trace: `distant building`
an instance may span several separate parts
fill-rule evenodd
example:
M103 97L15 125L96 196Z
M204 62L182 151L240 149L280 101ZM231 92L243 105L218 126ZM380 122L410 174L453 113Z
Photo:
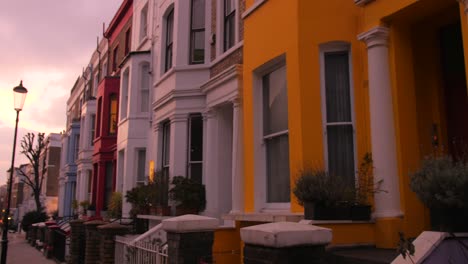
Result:
M106 210L109 200L116 187L116 174L118 117L120 86L120 67L124 60L129 54L131 47L131 36L132 24L133 4L133 0L124 0L104 34L109 46L108 73L99 84L97 92L96 131L94 143L93 164L92 201L96 208L96 214L99 215L102 210Z
M46 144L40 156L40 165L39 170L43 175L43 180L41 192L41 202L47 213L50 214L57 210L58 210L58 194L59 186L58 182L60 171L61 145L61 135L56 133L50 133L45 140Z

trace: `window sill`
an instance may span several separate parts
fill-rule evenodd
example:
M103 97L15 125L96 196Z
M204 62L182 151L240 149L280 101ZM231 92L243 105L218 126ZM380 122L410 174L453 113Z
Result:
M211 62L210 67L211 67L215 65L233 53L238 49L242 47L243 47L243 40L242 40L226 51L220 54Z
M284 221L293 222L298 222L303 219L304 216L303 213L294 213L284 212L270 213L264 212L266 213L232 213L225 215L223 215L222 219L225 220L243 221L250 222L280 222Z
M304 220L306 219L300 221L300 223L306 224L319 225L338 224L372 224L376 222L374 220L364 221L342 220Z

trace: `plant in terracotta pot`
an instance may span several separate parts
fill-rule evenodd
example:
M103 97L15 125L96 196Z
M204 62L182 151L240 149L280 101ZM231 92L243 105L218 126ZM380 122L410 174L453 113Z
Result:
M113 192L110 199L108 206L108 216L111 218L120 218L122 215L122 202L123 196L122 198L122 193L118 192Z
M299 203L304 206L304 213L305 219L322 220L342 220L350 218L350 208L349 199L352 193L343 181L338 177L330 176L326 171L319 169L310 169L301 171L295 182L295 186L293 192Z
M149 184L151 184L156 188L156 193L153 200L153 204L155 208L156 214L159 215L167 216L171 214L170 206L169 208L168 203L168 197L169 181L168 176L161 171L155 171L153 175L154 175Z
M415 192L418 197L431 211L431 215L432 229L439 231L455 232L468 231L468 164L462 160L455 160L446 154L438 157L428 156L422 161L422 165L420 169L411 175L410 189Z
M87 216L90 217L95 216L95 212L96 208L94 204L90 204L87 209Z
M88 200L84 200L80 202L79 205L82 209L82 211L83 215L87 215L87 211L90 205L89 201Z
M133 188L126 193L125 197L127 202L132 205L132 209L130 210L130 214L134 217L139 214L149 214L152 198L156 195L152 190L152 186L145 185L141 185Z
M382 180L375 181L373 173L373 162L371 153L365 153L361 162L358 169L357 174L355 190L355 198L353 204L351 208L351 219L365 221L370 220L371 210L371 203L373 199L375 193L386 192L386 191L381 189Z
M189 214L189 213L196 214L203 211L206 205L206 201L205 186L201 183L192 179L181 176L176 176L171 180L172 187L169 191L170 199L176 202L176 215Z

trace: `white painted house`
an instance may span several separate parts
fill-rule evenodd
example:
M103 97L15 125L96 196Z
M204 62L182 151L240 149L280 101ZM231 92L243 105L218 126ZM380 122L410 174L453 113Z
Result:
M153 116L153 139L148 152L149 160L154 162L156 169L162 171L171 177L181 175L201 180L205 184L207 193L207 206L204 215L218 217L228 212L242 210L242 163L241 128L242 118L240 92L242 80L242 44L239 27L240 21L238 0L226 1L188 0L170 1L159 1L156 7L155 44L153 48L153 100L152 104ZM216 14L216 22L212 25L212 13ZM218 2L216 7L211 5Z
M81 77L86 82L82 95L81 117L79 150L77 164L77 174L75 199L79 202L87 200L87 201L91 201L91 189L93 166L92 161L93 147L93 143L95 136L96 114L96 96L99 83L104 77L107 71L107 59L108 41L103 38L99 42L96 49L92 55L88 67Z
M153 11L155 2L146 0L137 0L133 1L132 32L131 50L121 65L119 115L117 141L117 167L116 190L122 193L124 197L127 191L140 184L146 184L148 175L147 162L147 155L148 137L151 133L151 96L152 70L151 61L152 48L154 40L152 30L155 13ZM131 208L129 203L123 203L123 215L127 216Z

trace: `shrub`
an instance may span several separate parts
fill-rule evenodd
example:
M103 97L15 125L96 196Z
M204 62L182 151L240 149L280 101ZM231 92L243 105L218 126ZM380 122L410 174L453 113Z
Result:
M442 156L440 157L428 157L423 160L421 168L412 175L410 185L411 189L415 192L419 199L429 208L468 208L468 165L465 163L453 160L450 156Z
M22 224L22 228L26 233L32 224L46 221L47 219L48 218L46 213L42 211L30 211L24 215L21 224Z
M108 207L108 213L109 217L114 218L120 218L122 213L122 194L119 192L113 192L110 199Z
M352 200L354 194L339 177L330 176L326 171L318 169L311 169L300 172L300 174L295 181L295 185L293 192L300 205L304 205L304 203L313 203L325 206L331 206L335 205L339 202Z
M171 199L177 202L177 206L181 208L191 209L195 209L199 212L204 211L206 204L206 200L205 187L203 184L186 177L180 176L175 176L172 180L172 187L169 192Z
M133 188L126 193L125 198L128 203L132 204L131 214L134 215L141 213L148 209L152 206L158 204L158 189L156 184L150 183L151 184L138 186Z

